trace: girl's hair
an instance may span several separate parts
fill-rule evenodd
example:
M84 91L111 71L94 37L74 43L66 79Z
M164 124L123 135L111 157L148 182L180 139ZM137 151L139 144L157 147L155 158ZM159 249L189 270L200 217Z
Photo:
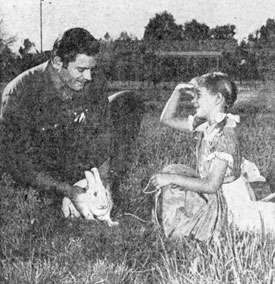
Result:
M232 81L231 80L227 74L220 72L211 72L213 73L208 73L198 77L193 78L190 83L192 83L196 86L200 87L204 87L211 91L213 94L220 93L222 94L225 99L226 104L227 108L228 108L232 107L237 98L237 89L236 84Z

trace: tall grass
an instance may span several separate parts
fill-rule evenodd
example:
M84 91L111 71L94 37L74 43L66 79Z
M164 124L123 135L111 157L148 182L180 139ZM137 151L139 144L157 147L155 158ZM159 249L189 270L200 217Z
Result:
M235 228L229 226L218 244L205 244L189 239L178 242L165 238L160 228L153 225L150 220L151 210L151 197L143 194L142 190L151 175L171 163L182 163L195 167L194 151L195 143L192 134L183 134L160 126L158 120L164 102L169 94L167 92L156 98L151 106L148 100L148 112L143 120L141 132L134 150L134 160L129 169L129 175L122 185L122 189L128 197L127 212L133 213L147 222L143 222L131 216L118 212L115 217L120 223L119 228L110 228L100 222L64 219L61 212L61 197L55 193L47 194L37 191L32 188L24 188L17 185L6 175L2 178L0 186L1 209L0 220L1 227L0 276L0 283L136 283L274 283L274 264L275 246L272 237L238 232ZM271 89L251 90L248 98L237 103L234 111L240 113L242 120L240 135L243 156L255 162L263 174L268 177L271 185L275 186L274 172L275 168L274 139L275 118L273 101L275 97Z

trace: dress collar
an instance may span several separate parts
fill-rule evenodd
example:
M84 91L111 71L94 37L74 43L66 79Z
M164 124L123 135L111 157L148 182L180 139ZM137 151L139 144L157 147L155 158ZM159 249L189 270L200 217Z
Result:
M235 115L228 113L218 113L215 118L213 124L209 125L208 121L205 129L204 130L204 134L205 138L207 141L211 141L220 131L220 129L219 124L220 124L224 121L225 121L225 125L222 127L226 127L235 128L238 122L239 123L240 122L240 118L239 115Z
M215 117L214 122L211 126L207 121L199 125L195 128L193 129L192 127L194 119L194 116L189 116L188 118L191 132L192 130L195 131L211 132L212 131L210 130L215 128L217 124L219 124L225 120L227 117L226 126L226 127L230 127L234 128L240 121L240 116L238 115L234 115L230 113L225 113L219 112Z
M238 115L234 115L230 113L221 113L221 112L217 114L214 120L216 124L217 123L221 123L225 118L228 118L228 120L233 122L234 124L233 128L234 126L235 128L236 124L240 122L240 116Z

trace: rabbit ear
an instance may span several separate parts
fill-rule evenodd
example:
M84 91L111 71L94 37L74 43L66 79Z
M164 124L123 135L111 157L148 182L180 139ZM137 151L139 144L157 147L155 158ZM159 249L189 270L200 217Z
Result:
M93 172L89 171L85 171L85 176L88 183L88 186L89 188L95 185L96 184L95 179Z
M74 184L74 186L77 186L81 188L86 188L87 186L87 179L83 179L79 181Z
M99 172L97 168L92 168L91 170L94 175L95 183L100 184L102 184L102 180L101 180Z

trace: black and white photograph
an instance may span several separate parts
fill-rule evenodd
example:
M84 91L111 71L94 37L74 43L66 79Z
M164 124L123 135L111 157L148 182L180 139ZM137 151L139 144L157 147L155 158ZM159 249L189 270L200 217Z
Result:
M0 284L247 284L275 284L275 0L78 0L0 0L0 278Z

